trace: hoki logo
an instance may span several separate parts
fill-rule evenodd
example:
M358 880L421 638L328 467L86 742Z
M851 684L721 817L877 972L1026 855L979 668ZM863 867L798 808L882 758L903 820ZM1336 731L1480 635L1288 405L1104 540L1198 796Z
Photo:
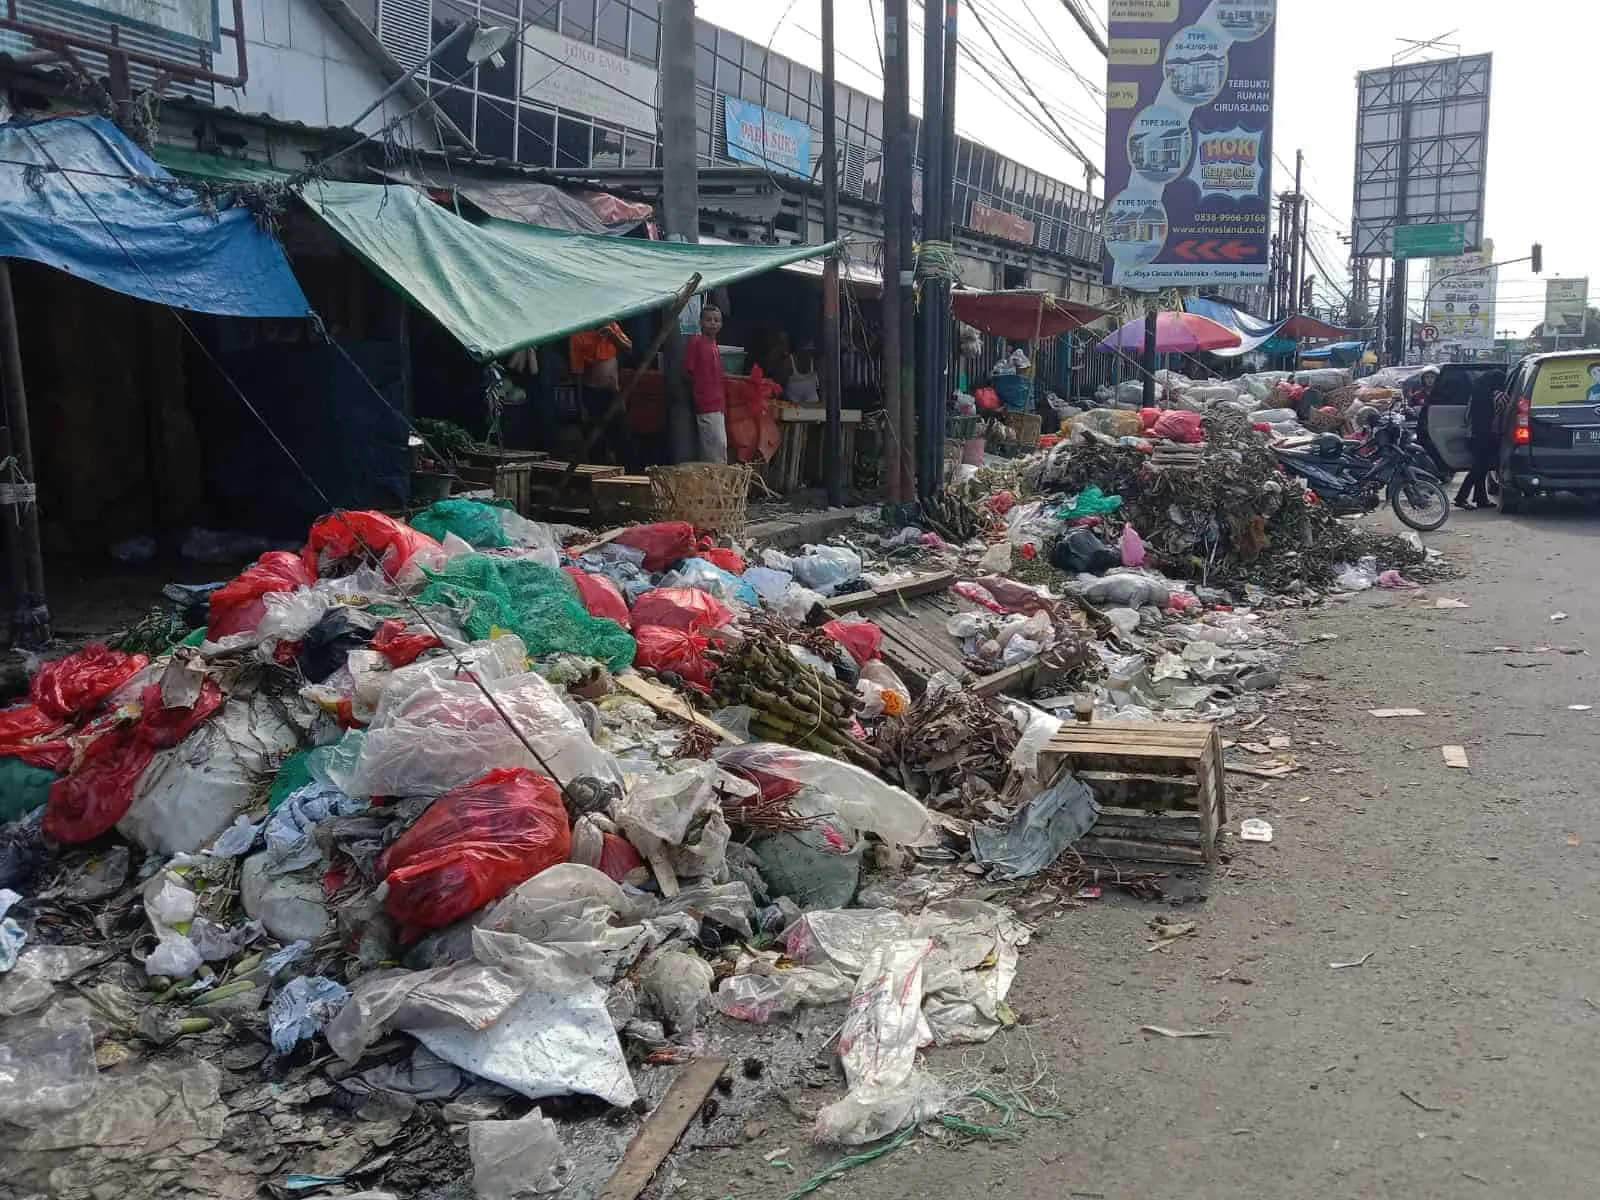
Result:
M1253 166L1257 161L1260 143L1260 139L1256 137L1225 136L1202 140L1200 148L1200 163L1205 164L1225 165L1230 164Z

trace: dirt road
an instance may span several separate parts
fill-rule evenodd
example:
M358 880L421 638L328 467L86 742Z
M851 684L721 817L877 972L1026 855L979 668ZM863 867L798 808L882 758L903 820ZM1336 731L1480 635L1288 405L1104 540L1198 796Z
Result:
M1588 647L1600 628L1600 518L1570 511L1520 518L1461 513L1434 541L1466 577L1427 589L1428 603L1404 593L1369 593L1289 623L1302 642L1269 725L1290 736L1306 769L1280 782L1234 786L1231 817L1265 816L1276 830L1271 846L1233 844L1231 864L1209 881L1209 898L1174 914L1199 923L1198 934L1152 954L1146 922L1165 907L1110 900L1050 921L1024 956L1011 1002L1027 1024L966 1061L999 1082L1028 1077L1030 1048L1070 1117L1060 1122L1022 1122L1024 1140L1006 1145L919 1141L833 1182L823 1195L891 1200L1102 1197L1106 1200L1222 1200L1390 1197L1424 1200L1531 1195L1550 1200L1593 1196L1600 1155L1591 1127L1600 1102L1600 668L1595 657L1536 647ZM700 1151L683 1164L687 1196L781 1197L828 1157L804 1151L805 1126L779 1108L768 1130L742 1150ZM1141 1024L1219 1031L1216 1039L1173 1041L1138 1033ZM1372 719L1369 708L1420 707L1420 719ZM1464 745L1471 768L1447 769L1439 747ZM762 1161L775 1148L793 1148L794 1174ZM1462 598L1468 610L1435 610L1437 597Z

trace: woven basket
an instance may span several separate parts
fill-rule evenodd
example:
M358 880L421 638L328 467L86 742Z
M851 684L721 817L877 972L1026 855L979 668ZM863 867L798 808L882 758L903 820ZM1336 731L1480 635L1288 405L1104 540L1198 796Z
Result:
M1005 422L1016 434L1014 444L1022 448L1032 449L1038 447L1042 429L1042 417L1036 413L1013 412L1006 415Z
M743 534L747 520L748 493L753 470L749 464L722 465L709 463L693 463L676 466L648 468L657 520L690 522L698 531L735 536Z

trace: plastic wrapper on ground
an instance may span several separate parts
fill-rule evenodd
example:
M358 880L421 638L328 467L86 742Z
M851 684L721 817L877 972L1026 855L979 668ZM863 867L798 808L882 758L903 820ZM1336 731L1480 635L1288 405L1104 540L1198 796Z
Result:
M1052 865L1065 849L1087 834L1100 815L1100 806L1090 789L1070 774L1064 774L1051 785L1018 808L1002 828L975 824L970 831L975 861L986 867L992 880L1027 878Z
M476 1121L468 1124L468 1145L473 1167L473 1190L480 1200L521 1200L526 1197L556 1194L564 1188L572 1172L572 1164L562 1144L555 1123L541 1113L533 1112L517 1121Z
M744 955L731 975L724 979L712 998L714 1007L727 1017L762 1025L802 1007L842 1002L849 999L854 989L854 982L830 966L816 967L797 966L779 967L767 958Z
M240 878L241 901L247 914L280 941L290 942L300 939L314 941L323 935L331 921L320 881L310 871L274 874L269 856L263 851L244 860Z
M59 1114L88 1102L94 1094L97 1080L93 1036L88 1024L77 1024L64 1029L42 1027L8 1032L0 1041L0 1121L31 1127L49 1122Z
M47 716L62 720L69 720L86 714L130 680L148 663L146 656L126 654L96 643L63 657L49 660L40 665L30 681L29 698Z
M752 584L702 557L687 559L661 578L660 587L666 589L688 588L701 590L728 604L737 603L754 607L759 601L758 593Z
M702 1013L709 1007L714 973L711 964L691 952L666 946L648 955L636 972L638 985L670 1028L681 1035L693 1031Z
M719 765L754 782L767 800L785 800L803 787L810 787L832 798L831 813L859 833L870 833L891 844L906 846L920 845L932 837L929 811L911 795L861 768L815 752L771 743L756 743L721 749L714 755Z
M286 983L273 998L268 1009L268 1021L273 1048L280 1055L288 1053L299 1041L312 1037L337 1015L349 998L347 988L335 981L321 976L299 976Z

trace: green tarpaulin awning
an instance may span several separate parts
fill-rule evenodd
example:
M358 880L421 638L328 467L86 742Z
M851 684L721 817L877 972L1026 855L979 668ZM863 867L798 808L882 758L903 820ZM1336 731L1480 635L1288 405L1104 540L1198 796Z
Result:
M181 146L159 145L152 152L154 158L170 171L181 176L247 184L280 182L288 178L292 172L264 164L205 153Z
M498 220L474 224L433 203L425 194L409 186L311 181L301 193L307 203L360 258L444 326L476 358L484 362L526 347L666 306L696 271L702 276L702 292L829 252L830 246L713 246L569 233Z

